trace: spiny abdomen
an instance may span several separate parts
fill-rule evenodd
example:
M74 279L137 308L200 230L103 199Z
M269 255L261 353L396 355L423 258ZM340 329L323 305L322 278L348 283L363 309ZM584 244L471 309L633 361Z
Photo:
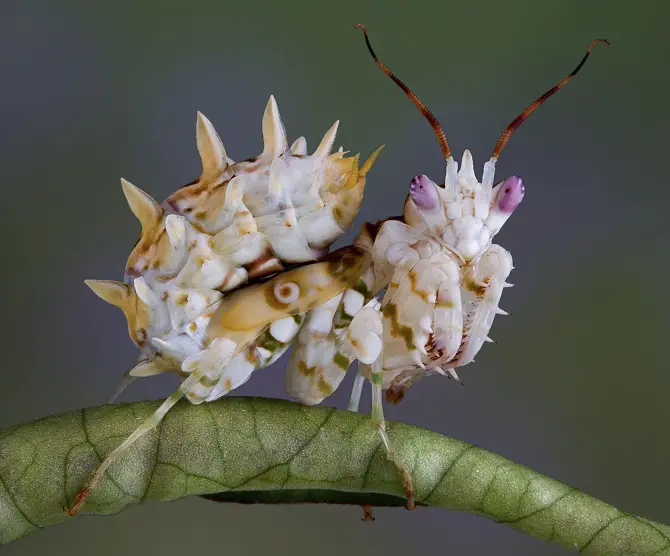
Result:
M199 113L197 120L197 144L203 166L200 178L170 195L162 205L128 181L122 180L123 190L131 209L141 223L142 233L126 264L125 286L118 282L89 280L87 284L103 299L121 308L127 317L131 339L142 349L141 360L150 360L158 353L154 341L179 336L184 338L183 352L189 353L202 348L205 330L210 316L219 305L224 293L249 281L280 272L289 264L318 260L350 226L362 200L366 174L374 162L380 148L360 167L357 157L346 157L342 149L331 154L338 123L331 127L314 153L308 155L306 141L301 137L289 147L275 100L270 96L262 121L264 148L259 156L236 163L229 158L217 133L209 120ZM166 356L159 368L178 367L176 358Z

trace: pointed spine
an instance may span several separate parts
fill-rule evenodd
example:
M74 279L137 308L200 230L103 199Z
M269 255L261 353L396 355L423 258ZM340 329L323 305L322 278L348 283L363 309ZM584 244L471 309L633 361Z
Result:
M140 222L143 230L151 229L161 217L163 213L163 209L159 205L152 197L128 181L122 178L121 181L122 189L131 210Z
M332 149L336 136L339 126L339 121L338 119L325 134L316 150L315 151L312 156L315 158L324 158L329 155Z
M197 112L196 133L197 146L202 163L203 171L203 175L208 175L217 173L225 170L228 165L228 158L223 143L210 120L204 116L201 112Z
M263 116L262 125L262 130L264 145L264 149L261 157L268 159L273 159L283 154L287 149L287 142L285 129L281 120L277 104L273 95L271 95L268 102Z

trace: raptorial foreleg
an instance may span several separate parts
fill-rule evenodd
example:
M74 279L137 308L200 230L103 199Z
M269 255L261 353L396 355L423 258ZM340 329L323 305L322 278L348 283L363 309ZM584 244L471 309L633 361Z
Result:
M499 246L494 244L483 254L464 284L464 291L468 291L469 300L464 303L465 308L463 338L461 347L457 355L448 363L441 366L445 368L459 367L472 362L485 341L490 341L488 335L496 314L508 314L498 307L504 288L511 286L505 282L513 268L512 258L509 252Z
M463 312L460 285L460 274L458 265L450 260L439 265L438 269L442 271L444 276L437 289L433 317L433 331L427 346L428 355L433 360L426 365L426 369L432 369L450 361L455 357L461 345L463 333Z

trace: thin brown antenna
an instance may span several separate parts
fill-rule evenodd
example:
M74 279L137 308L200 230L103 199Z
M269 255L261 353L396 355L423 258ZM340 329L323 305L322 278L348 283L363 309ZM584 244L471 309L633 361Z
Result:
M383 72L391 78L407 95L410 99L429 122L432 127L440 145L442 151L445 158L449 158L451 154L450 148L445 134L440 124L436 118L432 113L414 93L398 78L378 59L371 45L365 26L360 23L354 26L357 29L361 29L365 37L367 47L376 64L381 68Z
M590 45L585 55L577 67L571 73L527 107L514 121L512 121L502 134L493 152L493 157L498 158L503 149L513 133L530 114L531 114L544 102L561 88L573 77L578 73L588 58L595 44L602 42L603 43L610 44L609 40L605 39L596 39Z

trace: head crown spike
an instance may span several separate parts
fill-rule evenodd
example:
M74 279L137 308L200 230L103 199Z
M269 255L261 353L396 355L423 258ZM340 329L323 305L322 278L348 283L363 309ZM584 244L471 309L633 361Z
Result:
M471 153L467 148L463 154L460 169L457 175L458 182L461 184L467 184L471 185L477 183L477 179L475 174L474 167L473 158Z

